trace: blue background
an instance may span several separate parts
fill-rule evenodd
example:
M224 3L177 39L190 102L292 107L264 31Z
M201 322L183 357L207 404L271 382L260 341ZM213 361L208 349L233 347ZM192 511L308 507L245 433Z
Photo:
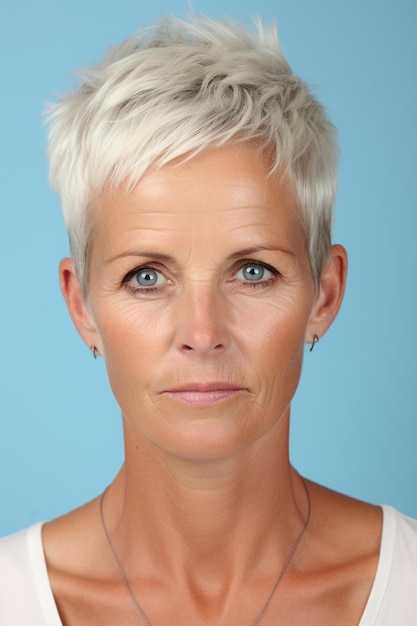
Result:
M350 257L349 281L344 306L333 328L306 359L302 381L293 407L292 460L300 471L313 479L354 496L378 503L389 503L417 518L416 389L416 247L415 164L416 40L417 4L412 0L226 0L222 2L194 0L194 10L216 17L228 15L247 21L256 13L268 21L277 18L283 48L295 72L317 87L317 92L338 128L342 152L340 190L337 203L335 240L346 244ZM183 16L189 10L186 0L104 2L100 0L15 0L2 10L1 33L2 89L0 122L2 163L1 230L1 341L0 534L11 532L39 520L52 518L97 495L109 482L122 462L122 440L119 412L108 388L102 360L94 361L72 327L57 285L57 264L68 248L57 199L48 188L44 130L40 119L44 103L73 84L72 70L99 59L105 47L121 40L167 11Z

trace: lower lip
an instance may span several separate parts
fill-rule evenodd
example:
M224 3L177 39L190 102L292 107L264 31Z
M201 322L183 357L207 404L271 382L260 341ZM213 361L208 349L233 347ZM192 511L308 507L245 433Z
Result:
M240 391L240 389L223 389L221 390L200 391L194 390L187 390L167 392L170 397L189 405L198 406L209 406L226 400L232 397Z

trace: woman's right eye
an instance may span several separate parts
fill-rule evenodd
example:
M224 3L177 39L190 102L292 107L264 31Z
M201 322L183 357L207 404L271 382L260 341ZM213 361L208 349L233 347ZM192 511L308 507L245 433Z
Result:
M167 282L167 280L162 273L154 268L147 267L136 270L128 275L125 280L134 291L142 291L151 290L160 287Z

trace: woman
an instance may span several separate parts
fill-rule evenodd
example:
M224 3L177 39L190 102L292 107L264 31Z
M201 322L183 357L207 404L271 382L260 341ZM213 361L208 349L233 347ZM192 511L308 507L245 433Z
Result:
M187 24L171 18L127 41L87 74L78 92L63 97L51 110L50 158L52 183L61 196L73 257L60 262L61 287L74 323L93 355L105 358L109 380L122 412L126 459L120 473L102 496L65 516L2 541L0 577L3 583L0 624L19 625L77 626L114 624L191 625L349 625L416 624L417 524L388 507L379 508L330 491L301 477L289 463L288 447L290 404L299 380L305 342L313 348L334 320L343 298L347 263L345 250L330 239L336 176L334 131L321 106L285 62L273 32L249 33L239 26L198 19Z

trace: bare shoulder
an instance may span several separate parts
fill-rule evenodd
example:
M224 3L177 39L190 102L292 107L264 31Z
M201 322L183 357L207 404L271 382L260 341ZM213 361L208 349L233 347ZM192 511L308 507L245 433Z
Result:
M66 626L86 626L90 624L99 624L103 626L118 623L117 610L122 614L118 598L124 599L123 592L120 594L121 583L114 585L112 579L114 573L109 565L108 553L103 535L97 531L100 527L99 514L99 499L95 499L73 511L44 525L42 538L51 588L62 623Z
M382 512L381 507L364 502L337 492L315 483L308 483L312 502L314 534L322 539L322 546L328 545L330 550L334 549L336 543L341 550L346 549L349 555L372 551L379 552L382 529Z
M277 614L293 615L291 624L355 624L359 622L370 593L378 564L382 527L382 513L380 508L343 495L309 481L308 486L311 502L311 521L293 567L282 584ZM126 591L114 570L103 535L100 531L99 500L95 500L44 526L43 541L51 584L63 622L67 625L97 623L105 625L117 622L124 610L128 621L129 603L124 602Z
M81 576L87 573L91 574L91 562L97 563L97 571L101 571L106 561L100 562L100 555L103 551L103 539L97 531L99 515L99 504L97 498L72 511L44 525L42 535L45 556L51 578L56 574L65 572L72 575Z
M315 606L320 617L316 622L326 624L334 624L334 616L338 615L342 624L358 623L368 600L375 578L380 552L383 516L381 508L349 497L316 484L308 482L312 512L309 537L306 537L304 558L300 564L299 581L302 586L301 595L306 601L306 614Z

